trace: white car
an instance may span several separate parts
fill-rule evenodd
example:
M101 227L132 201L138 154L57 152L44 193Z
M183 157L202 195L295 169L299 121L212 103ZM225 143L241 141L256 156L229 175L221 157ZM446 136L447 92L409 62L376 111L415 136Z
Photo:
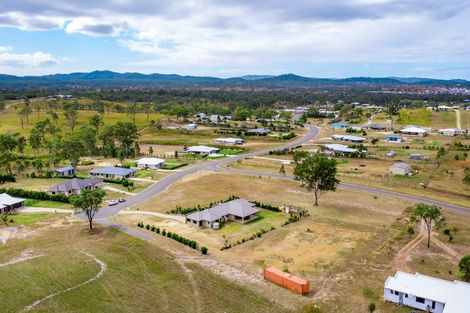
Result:
M109 206L117 205L119 203L118 200L109 200L108 203Z

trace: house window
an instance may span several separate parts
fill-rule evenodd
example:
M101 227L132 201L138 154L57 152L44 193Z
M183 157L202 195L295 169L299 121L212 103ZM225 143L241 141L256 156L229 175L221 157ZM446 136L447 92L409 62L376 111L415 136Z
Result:
M405 294L405 298L408 298L408 294L406 292Z
M399 292L397 291L394 292L395 295L399 295Z
M435 309L435 304L436 304L434 300L432 303L432 309Z
M416 297L416 301L417 303L421 303L424 304L425 303L425 299L420 297Z
M390 290L390 293L393 294L395 292L392 290Z

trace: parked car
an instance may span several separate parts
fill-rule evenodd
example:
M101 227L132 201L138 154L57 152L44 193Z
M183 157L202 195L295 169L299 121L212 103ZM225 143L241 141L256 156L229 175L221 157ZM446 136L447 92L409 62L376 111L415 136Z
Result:
M121 203L126 201L126 199L124 198L119 198L118 201L119 202Z
M109 200L108 203L109 206L117 205L119 203L118 200Z

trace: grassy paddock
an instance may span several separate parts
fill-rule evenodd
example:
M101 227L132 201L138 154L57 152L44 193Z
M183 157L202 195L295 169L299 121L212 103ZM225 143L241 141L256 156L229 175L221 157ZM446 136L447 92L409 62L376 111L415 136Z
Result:
M8 241L6 245L0 246L0 263L7 262L24 251L33 249L35 254L43 254L44 256L0 268L0 280L10 288L3 288L0 292L2 299L2 312L19 312L26 306L48 295L79 284L95 276L101 267L85 253L91 254L106 264L104 275L91 283L49 299L36 307L33 312L180 312L193 312L196 306L216 312L286 312L261 295L209 272L204 268L189 261L186 266L190 271L190 276L186 271L172 256L153 243L134 238L114 230L105 229L98 226L94 231L88 231L86 223L69 218L65 219L56 217L47 225L32 225L23 232L34 231L35 235L21 239Z

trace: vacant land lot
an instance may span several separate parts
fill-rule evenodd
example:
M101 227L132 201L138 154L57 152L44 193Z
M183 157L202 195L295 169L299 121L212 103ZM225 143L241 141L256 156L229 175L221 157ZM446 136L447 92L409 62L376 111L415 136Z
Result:
M327 312L357 312L357 308L366 309L368 302L375 302L383 312L407 312L393 305L381 303L384 280L398 268L392 268L391 263L398 250L413 238L406 235L406 224L410 211L406 209L413 204L390 197L375 197L370 194L343 190L326 194L320 201L320 206L316 207L312 206L312 196L301 188L297 182L251 176L208 173L199 173L186 178L173 186L156 198L138 207L140 211L145 210L163 212L177 205L190 206L207 204L212 201L225 199L229 195L234 193L243 198L279 205L289 204L307 208L311 215L298 222L279 227L255 239L223 251L218 250L226 243L233 243L241 237L252 233L257 222L253 222L245 225L230 223L227 228L219 230L201 229L174 219L137 213L121 215L116 220L133 225L140 221L173 231L194 239L209 247L212 255L222 262L253 272L260 273L263 267L271 265L297 274L310 280L313 289L312 300L320 302ZM446 257L446 252L440 251L434 256L429 257L429 266L421 267L420 272L431 274L440 257ZM447 266L453 268L453 274L446 277L455 277L456 262L450 262ZM461 240L465 240L468 231L462 230ZM276 222L269 218L260 221L260 225L267 221ZM406 270L410 267L414 268L411 263L400 269ZM464 244L459 249L469 249L468 244ZM459 217L468 220L468 216ZM210 188L216 184L218 188Z
M99 227L93 231L86 230L86 223L63 217L53 217L46 221L29 225L18 231L6 244L0 245L0 280L10 287L0 290L3 312L17 312L36 301L53 294L59 293L31 308L33 312L205 312L209 309L215 312L283 312L287 311L257 293L223 279L193 262L182 263L172 255L157 246L115 231Z

